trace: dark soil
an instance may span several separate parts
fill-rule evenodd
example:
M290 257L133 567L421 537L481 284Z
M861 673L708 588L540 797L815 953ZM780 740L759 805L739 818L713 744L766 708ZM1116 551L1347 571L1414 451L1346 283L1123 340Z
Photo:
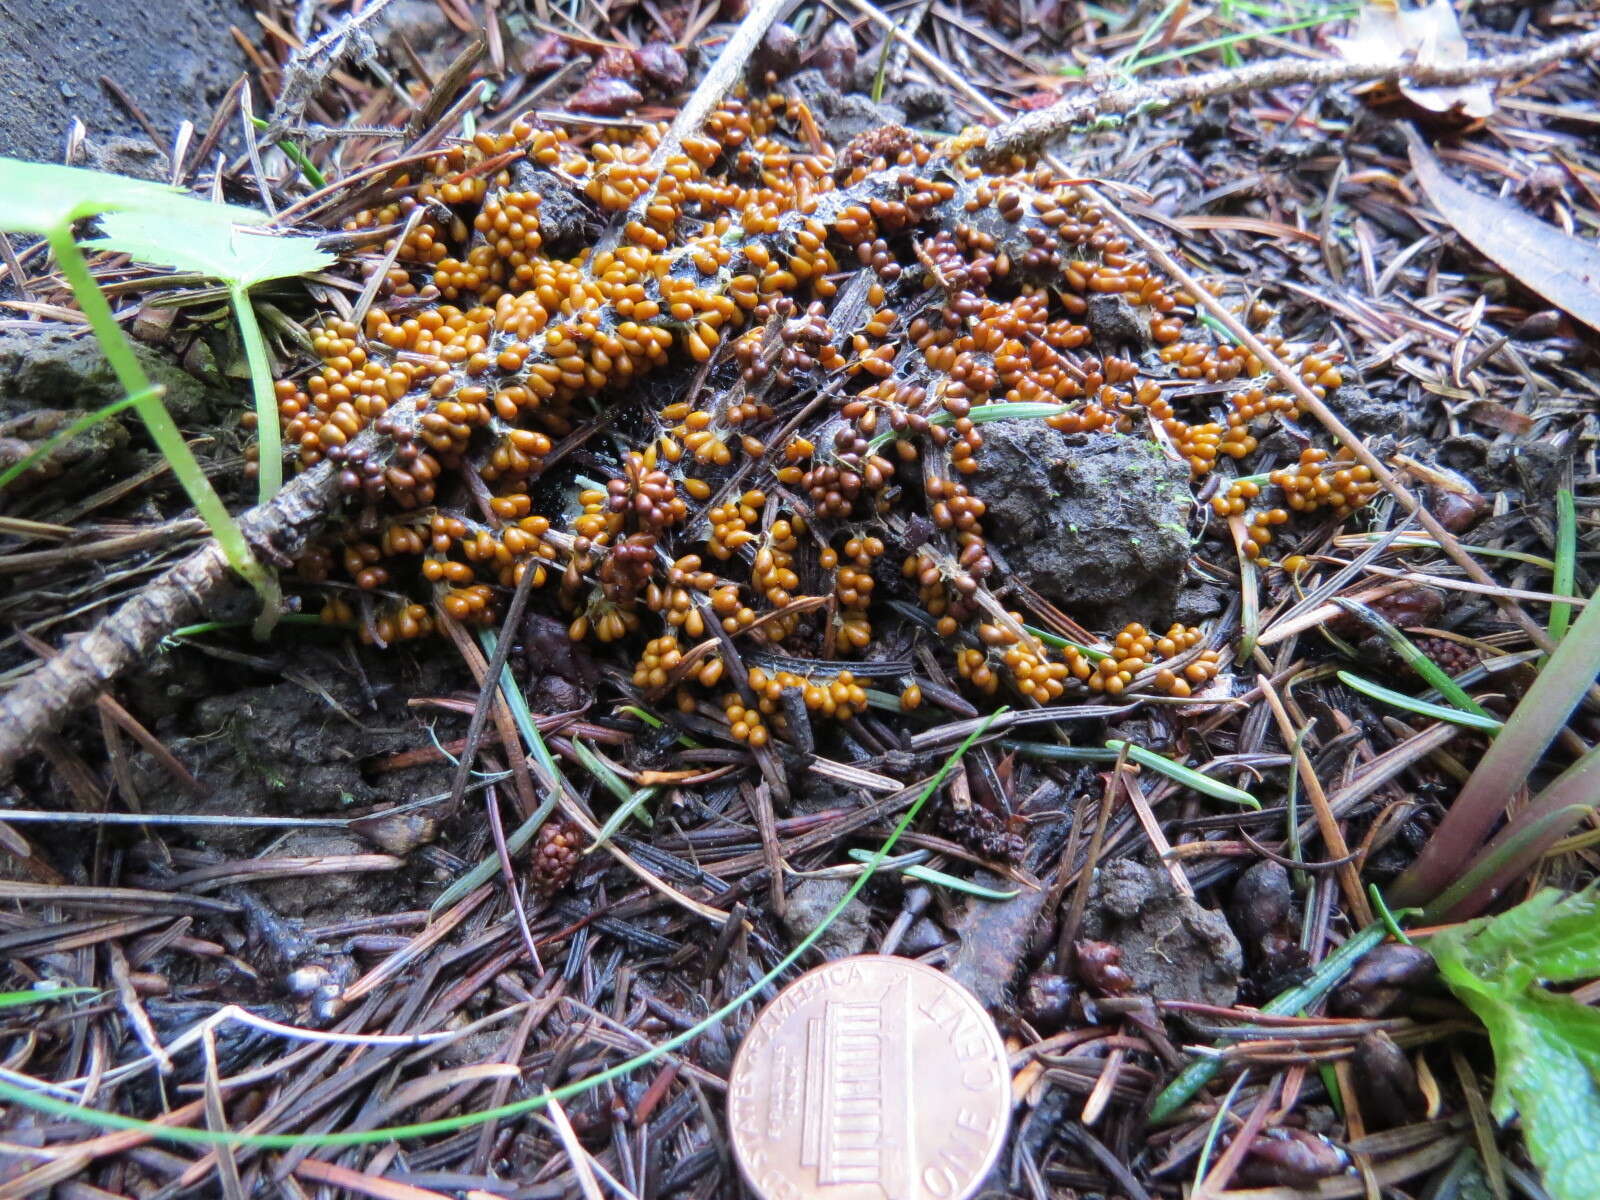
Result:
M27 457L43 442L87 413L119 400L124 394L98 342L88 331L51 324L16 324L0 330L0 471ZM94 486L137 473L145 464L158 460L135 413L126 409L88 428L45 455L25 478L30 486L23 508L32 510L83 495ZM169 351L134 340L133 348L150 380L163 389L163 402L178 423L188 429L228 430L242 402L239 392L214 376L206 380L183 368ZM198 447L201 457L234 443L225 432L222 439L209 439Z
M144 137L144 129L98 80L105 75L123 88L154 125L167 147L182 119L192 120L202 132L215 104L247 67L247 60L228 32L230 24L250 34L256 25L244 0L168 0L147 4L110 3L105 0L0 0L0 61L5 64L0 84L0 154L38 161L60 161L73 117L82 121L93 139L117 134Z

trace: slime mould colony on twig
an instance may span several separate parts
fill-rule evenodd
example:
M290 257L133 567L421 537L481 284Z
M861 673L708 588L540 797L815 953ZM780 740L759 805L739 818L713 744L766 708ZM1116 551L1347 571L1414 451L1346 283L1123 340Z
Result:
M734 737L758 746L786 726L786 689L820 716L850 717L867 699L847 660L870 646L878 592L898 590L955 649L954 667L975 693L994 693L1003 679L1033 701L1146 688L1184 697L1216 675L1220 660L1195 628L1122 629L1102 655L1048 650L989 595L983 504L963 483L982 453L982 408L999 403L1049 405L1024 413L1068 434L1146 430L1201 481L1220 459L1250 456L1260 422L1299 415L1294 401L1255 381L1262 364L1234 347L1190 339L1194 299L1159 280L1075 184L1021 162L1000 174L967 163L961 137L935 145L890 126L830 149L800 102L729 100L657 165L666 127L648 126L621 140L580 142L527 121L444 152L346 227L397 230L379 303L313 331L320 367L276 385L287 438L303 465L335 461L355 516L297 562L300 581L328 585L324 615L382 643L431 633L434 603L459 622L490 622L523 571L552 593L574 640L644 638L633 681L652 700L672 696L685 711L717 699ZM634 440L614 478L581 491L581 513L540 511L538 482L559 442L672 363L693 377ZM1224 483L1210 503L1257 560L1290 510L1352 512L1377 490L1364 466L1309 448L1294 466L1270 474L1286 508L1261 508L1259 481ZM768 650L841 661L835 673L752 669L747 693L734 691L711 622ZM1089 308L1112 303L1148 350L1139 363L1095 342ZM1341 384L1337 354L1270 339L1318 392ZM1224 397L1225 417L1190 421L1175 411L1183 390ZM387 434L394 451L380 459L358 435L370 425ZM900 582L883 576L887 546L904 547ZM922 699L908 677L903 706Z

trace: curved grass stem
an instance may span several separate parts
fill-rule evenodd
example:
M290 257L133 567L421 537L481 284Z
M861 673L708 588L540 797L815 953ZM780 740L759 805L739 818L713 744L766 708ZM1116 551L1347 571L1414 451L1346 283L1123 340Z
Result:
M282 487L283 461L279 415L264 338L246 284L232 282L228 289L248 363L257 422L258 458L258 502L264 504L270 501Z
M108 361L160 453L166 458L176 477L223 550L230 565L261 594L269 609L277 610L277 581L257 562L238 525L220 499L148 377L99 288L67 225L51 229L47 241L84 315L101 344Z

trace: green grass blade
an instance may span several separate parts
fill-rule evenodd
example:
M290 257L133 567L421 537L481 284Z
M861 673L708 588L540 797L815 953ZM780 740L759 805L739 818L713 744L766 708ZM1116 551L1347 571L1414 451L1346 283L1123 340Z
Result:
M1107 750L1120 753L1125 749L1129 759L1153 770L1193 790L1216 799L1258 810L1262 807L1258 800L1248 792L1206 775L1140 746L1117 739L1109 739L1105 744Z
M299 145L284 137L276 143L286 156L299 168L306 179L314 188L321 189L327 187L327 179L306 154ZM264 131L270 127L270 122L252 114L249 119L258 131Z
M1476 854L1466 870L1427 907L1423 919L1431 923L1441 920L1493 879L1537 852L1538 844L1552 835L1557 837L1590 810L1590 805L1573 804L1553 811L1535 814L1533 819L1522 822L1515 828L1509 828L1488 847Z
M1511 818L1506 827L1487 844L1467 871L1428 908L1430 918L1444 913L1454 918L1476 915L1554 848L1576 823L1590 815L1600 801L1600 747L1592 747Z
M258 461L258 502L265 505L281 489L283 477L283 454L278 405L264 339L246 285L230 284L229 292L249 366L257 425Z
M1376 533L1341 535L1354 541L1377 542L1388 538L1391 548L1439 549L1439 542L1425 534L1403 534L1398 536ZM1547 571L1553 571L1555 565L1553 560L1519 551L1477 545L1463 542L1461 548L1475 554L1524 562Z
M1491 828L1501 816L1600 673L1600 592L1598 588L1559 644L1545 660L1534 683L1523 696L1417 858L1391 889L1391 903L1414 905L1428 903L1468 866Z
M1020 889L999 889L987 887L921 864L912 863L897 868L900 873L919 881L978 898L993 901L1003 901L1011 899L1020 894ZM871 862L872 852L852 848L847 855L858 862Z
M430 914L436 914L453 905L477 888L491 881L500 871L500 859L497 852L486 857L446 888L429 907ZM531 815L506 837L507 855L515 855L525 848L554 809L556 803L553 797L544 801Z
M1042 402L993 402L973 408L966 415L975 424L1012 419L1041 419L1062 415L1066 410L1062 405ZM868 444L869 453L875 453L898 435L894 432L887 430L876 435ZM951 425L955 419L948 411L942 409L928 418L930 425Z
M632 797L633 789L581 739L573 737L570 742L576 755L584 767L620 802L627 803Z
M140 261L199 273L221 281L230 295L250 369L259 440L259 501L266 504L282 485L282 451L277 406L265 344L247 289L256 283L313 272L337 261L335 256L318 248L315 238L299 236L271 236L242 229L241 218L255 215L251 211L211 204L205 219L177 224L160 211L140 210L109 214L100 221L104 235L90 244L123 251Z
M87 987L47 987L38 989L6 992L0 993L0 1010L22 1007L35 1004L48 1003L72 997L98 993L99 989Z
M1493 717L1421 700L1379 685L1345 670L1338 670L1337 677L1350 688L1373 699L1420 716L1493 732L1502 729L1503 723Z
M1417 647L1405 634L1380 613L1369 606L1344 598L1336 598L1335 602L1380 634L1395 652L1401 656L1423 679L1453 706L1492 720L1492 714L1476 701L1440 667Z
M52 230L46 237L59 267L125 391L135 399L134 405L151 437L221 547L230 565L262 595L265 611L275 614L281 603L276 578L257 562L236 521L218 496L150 382L90 272L87 263L67 227Z
M550 781L559 781L560 770L539 731L525 697L508 664L501 671L501 691L524 738L528 743L535 760ZM487 656L492 659L497 645L497 634L491 630L482 630L478 636Z
M1575 596L1575 575L1577 548L1576 515L1574 495L1570 488L1560 488L1556 494L1557 529L1552 591L1563 596ZM1552 642L1560 642L1565 635L1571 622L1572 606L1568 604L1552 604L1547 631Z
M250 627L254 622L237 620L221 620L204 622L183 626L166 635L163 641L171 643L183 638L192 637L210 633ZM309 613L284 613L278 623L322 627L332 632L354 629L355 623L325 621L320 615Z
M588 855L601 848L630 818L637 815L647 824L651 824L649 814L643 811L644 807L657 793L658 789L646 786L635 791L625 799L600 827L593 842L581 853Z
M1221 36L1175 50L1154 55L1149 58L1131 63L1126 69L1130 75L1155 65L1204 53L1214 49L1226 49L1263 37L1279 35L1354 16L1356 9L1348 7L1337 7L1292 22L1288 22L1260 30L1247 31Z
M1119 59L1134 63L1138 62L1139 56L1150 42L1166 27L1167 23L1180 8L1187 10L1187 0L1171 0L1154 20L1148 22L1135 43L1125 54L1119 55Z
M620 713L633 716L655 729L665 729L665 723L661 718L641 707L636 705L622 705L616 710ZM678 744L690 749L697 749L701 748L699 743L685 735L680 734L677 739Z
M1002 749L1016 752L1028 757L1049 761L1084 762L1095 762L1116 761L1120 756L1119 751L1093 747L1064 746L1052 744L1028 742L1016 739L1001 739L999 744Z
M32 452L0 474L0 491L9 485L12 481L79 434L129 407L135 407L151 399L159 401L163 391L160 385L153 385L147 392L126 396L82 416L38 445Z
M1046 630L1030 625L1024 624L1024 630L1045 644L1057 649L1074 649L1092 661L1097 662L1110 656L1108 652L1075 642Z

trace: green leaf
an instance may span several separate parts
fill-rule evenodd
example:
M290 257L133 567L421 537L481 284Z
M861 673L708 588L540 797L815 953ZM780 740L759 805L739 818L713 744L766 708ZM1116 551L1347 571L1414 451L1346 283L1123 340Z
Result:
M252 211L210 204L202 218L187 221L175 220L173 213L150 207L105 215L100 223L105 235L88 244L127 253L137 260L214 277L227 284L250 368L259 444L258 500L265 505L278 492L282 481L282 448L279 415L264 339L247 291L256 283L315 271L335 261L335 256L317 248L315 238L273 235L249 229L235 218L256 218Z
M1593 1134L1600 1126L1600 1011L1537 985L1541 981L1561 982L1600 975L1600 903L1593 889L1569 897L1548 889L1501 916L1473 921L1440 932L1427 943L1451 991L1483 1021L1493 1045L1497 1075L1493 1106L1499 1120L1520 1112L1529 1150L1554 1200L1586 1200L1600 1194L1600 1143Z
M88 245L125 252L138 261L195 272L247 287L267 280L305 274L334 263L335 255L319 249L313 237L277 236L240 227L234 218L251 210L220 207L218 218L191 223L175 223L169 214L149 209L111 213L101 219L102 237L92 240Z
M223 209L232 223L259 224L268 220L266 214L247 209L214 205L168 185L89 170L0 157L0 230L45 235L81 219L103 213L137 210L164 214L171 237L181 234L188 224L213 220L212 210Z
M1457 990L1458 997L1484 1022L1493 1046L1497 1075L1493 1103L1494 1115L1503 1121L1520 1112L1529 1153L1540 1170L1545 1187L1555 1200L1590 1200L1600 1193L1600 1144L1593 1135L1600 1126L1600 1013L1569 999L1537 989L1514 1000L1485 991Z
M1480 919L1440 932L1429 945L1438 958L1440 946L1474 976L1494 979L1501 990L1522 990L1534 983L1565 983L1600 976L1600 893L1592 889L1566 896L1555 889L1547 889L1498 917Z

